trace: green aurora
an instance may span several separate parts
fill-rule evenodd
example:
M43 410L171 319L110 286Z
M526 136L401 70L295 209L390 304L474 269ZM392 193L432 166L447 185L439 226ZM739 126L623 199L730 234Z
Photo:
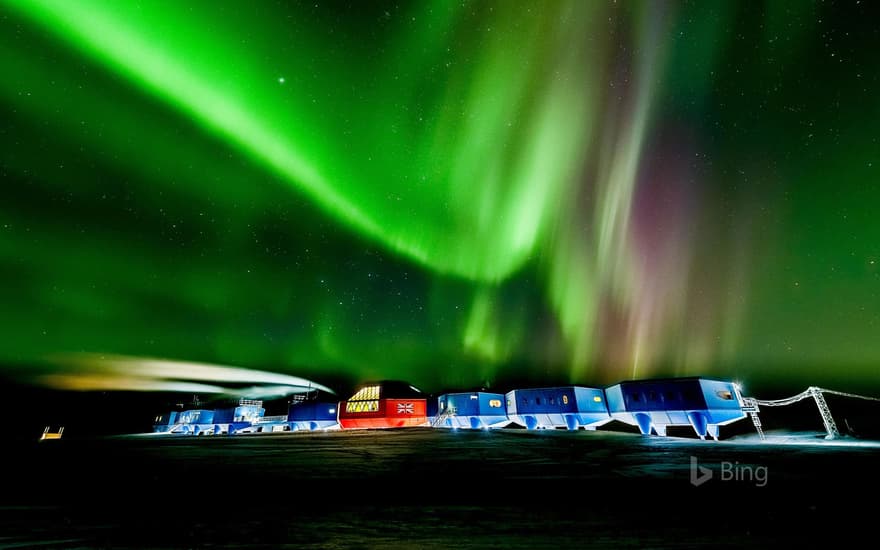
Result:
M605 383L632 377L699 374L738 378L750 383L833 384L842 388L880 385L880 50L877 6L868 2L467 2L269 2L0 0L0 175L0 321L3 331L0 361L16 372L45 367L49 357L110 354L231 365L313 378L404 379L428 389L500 384L516 379ZM74 360L51 363L58 369L86 368Z

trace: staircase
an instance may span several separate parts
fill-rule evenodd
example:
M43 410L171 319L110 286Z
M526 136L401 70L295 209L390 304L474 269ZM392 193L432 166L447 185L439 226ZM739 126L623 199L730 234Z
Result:
M765 435L762 428L762 424L758 415L759 407L756 398L744 397L742 399L742 411L748 413L757 432L761 440L765 440Z
M431 427L441 427L445 426L445 421L455 415L451 410L447 408L444 412L438 415L431 424Z

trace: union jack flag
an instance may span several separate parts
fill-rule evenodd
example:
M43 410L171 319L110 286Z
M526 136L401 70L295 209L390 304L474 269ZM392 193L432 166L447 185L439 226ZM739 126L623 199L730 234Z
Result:
M414 414L414 407L413 403L410 402L406 403L397 403L397 414Z

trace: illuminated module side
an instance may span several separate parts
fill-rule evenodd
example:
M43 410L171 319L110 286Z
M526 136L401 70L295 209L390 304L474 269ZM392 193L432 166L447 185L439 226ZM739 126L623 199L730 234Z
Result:
M437 415L430 424L439 428L459 428L474 429L504 427L510 423L502 394L483 392L469 392L467 393L453 393L440 395L437 400L438 408Z
M349 399L338 404L338 421L341 428L346 429L394 428L422 426L428 426L427 409L427 400L419 390L405 383L399 382L384 382L364 385Z
M506 395L507 413L511 421L528 429L551 428L565 428L572 430L582 427L593 429L611 420L606 405L604 391L600 388L573 386L513 390Z
M708 435L717 440L719 436L719 427L744 418L743 401L737 386L733 382L700 378L680 378L676 379L627 381L606 388L605 392L608 402L608 411L614 419L636 426L644 436L651 433L664 436L668 426L691 426L702 440Z

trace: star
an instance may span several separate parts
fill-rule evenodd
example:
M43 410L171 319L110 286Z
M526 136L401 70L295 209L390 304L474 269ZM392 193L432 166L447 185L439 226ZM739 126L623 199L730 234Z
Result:
M285 79L284 77L280 77L277 79L279 84L283 84L285 83Z

